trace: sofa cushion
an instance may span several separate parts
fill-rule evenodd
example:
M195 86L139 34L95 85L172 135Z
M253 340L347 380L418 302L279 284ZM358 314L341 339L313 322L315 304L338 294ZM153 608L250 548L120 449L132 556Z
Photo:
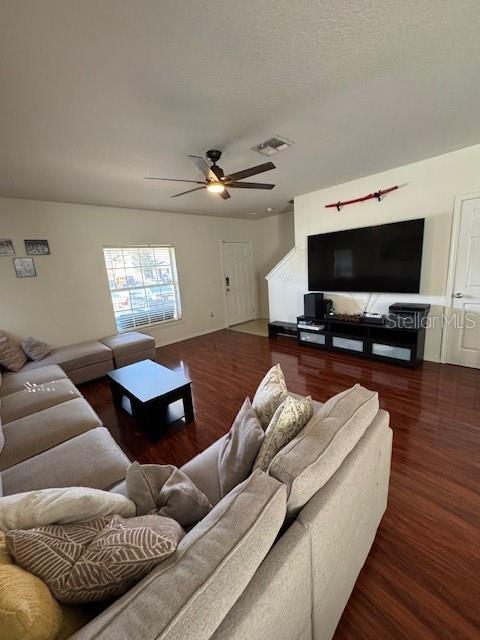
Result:
M24 352L30 360L36 361L40 361L50 354L52 350L49 345L33 337L29 337L21 340L21 345Z
M27 360L27 358L18 340L17 340L10 335L0 330L0 365L11 371L19 371L24 365Z
M276 410L269 424L265 433L265 438L261 446L254 464L254 469L259 468L266 472L276 454L301 431L313 414L313 406L311 397L303 398L299 400L289 396L287 397Z
M195 524L209 512L212 506L208 499L195 485L187 475L172 465L159 465L151 464L141 465L135 461L128 469L126 475L126 495L135 503L137 510L137 516L155 512L162 516L172 518L185 527Z
M33 386L50 382L61 379L67 378L66 373L57 365L49 365L47 366L42 366L32 371L25 370L25 366L22 371L15 373L11 372L3 375L2 384L0 388L0 397L20 391Z
M281 481L288 487L288 516L294 516L329 479L335 472L360 439L379 411L378 393L358 385L339 393L324 404L299 434L276 455L269 468L269 474Z
M241 596L234 605L213 635L210 640L313 640L314 636L310 633L302 634L311 619L312 606L311 579L311 546L310 531L297 522L293 522L277 541L264 560ZM316 640L327 640L327 636L319 635Z
M54 524L66 524L76 522L85 521L117 514L126 517L132 517L136 515L136 508L134 503L126 497L106 491L84 487L67 487L65 488L51 488L14 494L0 499L0 530L25 529Z
M21 492L53 487L84 486L102 489L107 489L124 479L130 461L116 443L108 431L103 426L90 430L10 468L2 472L3 487L4 495Z
M287 395L287 389L283 373L278 363L269 370L260 383L253 398L252 405L258 417L263 428L266 429L277 408Z
M183 538L174 554L94 620L76 634L76 640L96 639L103 640L120 637L166 640L208 640L244 590L273 544L284 521L286 508L286 487L259 470L232 491L197 525Z
M245 480L251 473L257 455L265 437L265 433L256 414L253 409L249 398L247 397L239 411L228 434L224 437L218 459L218 470L219 480L222 496L224 496L236 486Z
M61 629L62 615L61 608L55 600L46 585L38 578L13 563L6 549L4 536L0 532L0 639L5 640L56 640Z
M147 351L155 348L155 341L153 337L136 331L132 331L107 337L102 339L101 342L113 351L115 357L122 356L141 351Z
M61 379L51 382L38 385L24 389L3 397L1 409L2 415L2 422L6 424L32 414L75 398L81 397L80 393L69 379Z
M25 365L25 370L31 370L49 364L58 364L67 372L83 367L96 364L100 362L107 362L112 360L112 353L110 349L99 341L89 341L62 347L55 349L45 358L39 362L30 362Z
M12 530L6 534L7 547L18 565L42 579L60 602L75 603L103 601L122 594L159 563L173 553L184 534L183 529L174 520L154 515L125 519L117 515L106 518L99 518L88 522L40 527L28 530Z
M26 460L86 431L103 425L98 416L89 404L84 398L75 398L4 425L5 446L0 454L0 470L5 469Z

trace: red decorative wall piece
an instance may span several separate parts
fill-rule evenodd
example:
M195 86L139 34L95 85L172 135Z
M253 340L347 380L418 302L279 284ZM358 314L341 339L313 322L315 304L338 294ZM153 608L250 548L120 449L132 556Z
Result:
M325 205L325 208L331 208L335 207L339 213L343 206L366 201L372 199L376 199L380 202L382 197L387 194L399 188L398 185L391 187L386 189L382 189L364 196L354 199L346 201L338 201L338 202Z

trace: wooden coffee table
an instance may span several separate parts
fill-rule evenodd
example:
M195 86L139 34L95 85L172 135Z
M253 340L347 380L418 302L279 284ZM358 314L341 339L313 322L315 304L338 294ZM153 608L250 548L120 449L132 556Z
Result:
M163 426L179 419L184 416L186 424L194 420L194 414L191 391L191 380L182 374L171 370L151 360L145 360L111 371L107 375L110 380L113 401L116 406L125 410L137 419L146 429L151 430ZM179 399L183 401L183 412L178 410ZM177 403L177 407L172 407L173 403Z

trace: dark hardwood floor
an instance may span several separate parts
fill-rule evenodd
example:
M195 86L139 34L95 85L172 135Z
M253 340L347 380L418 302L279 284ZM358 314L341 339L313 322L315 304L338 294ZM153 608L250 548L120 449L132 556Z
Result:
M131 458L144 462L170 463L180 466L227 431L245 396L253 394L260 380L271 365L279 362L284 370L289 389L321 401L358 382L371 389L378 390L382 407L390 412L394 438L389 504L370 555L362 571L335 635L336 640L430 640L447 639L466 640L480 637L480 548L479 526L480 504L480 371L455 366L427 363L415 370L297 346L294 340L287 338L271 339L226 330L158 349L157 358L160 363L174 369L182 369L193 381L193 393L196 421L186 427L182 422L170 427L154 441L147 439L127 415L115 413L106 379L83 385L82 390L119 443Z

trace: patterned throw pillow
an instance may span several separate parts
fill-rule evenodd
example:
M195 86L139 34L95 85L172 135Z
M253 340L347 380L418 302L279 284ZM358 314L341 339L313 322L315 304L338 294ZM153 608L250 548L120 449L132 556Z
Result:
M272 417L278 407L287 396L287 389L283 373L279 364L275 364L267 373L259 385L253 399L252 406L259 419L263 429L265 430L269 424Z
M313 415L313 405L311 397L298 400L288 396L282 403L275 412L265 434L265 439L260 449L253 468L254 470L259 468L266 472L275 455L300 432Z
M19 342L9 335L2 331L0 331L0 365L11 371L17 372L24 366L27 361L27 358Z
M15 530L8 532L6 538L9 551L19 566L43 580L57 600L68 603L82 603L106 600L124 593L155 566L174 552L185 531L173 520L155 515L145 516L128 519L116 515L106 518L100 518L89 522L64 525L53 525L27 530Z
M1 414L0 417L0 454L3 449L5 440L3 431L2 427ZM2 497L2 493L1 480L0 481L0 498ZM0 412L1 410L1 398L0 400ZM0 380L0 386L1 384L1 378Z

